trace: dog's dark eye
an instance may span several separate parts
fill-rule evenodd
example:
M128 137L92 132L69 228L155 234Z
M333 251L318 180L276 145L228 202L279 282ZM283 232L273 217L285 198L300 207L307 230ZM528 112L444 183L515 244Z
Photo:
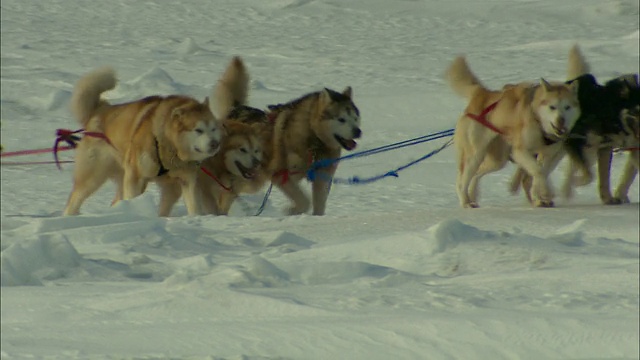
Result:
M558 108L556 106L552 105L551 105L548 107L552 110L556 110Z
M338 118L338 120L340 123L344 123L347 121L343 118Z
M571 109L571 107L572 106L569 105L565 106L565 110L567 110L567 111Z
M240 148L240 151L243 153L247 153L247 152L246 148Z
M205 132L201 129L195 129L195 132L198 134L202 134Z

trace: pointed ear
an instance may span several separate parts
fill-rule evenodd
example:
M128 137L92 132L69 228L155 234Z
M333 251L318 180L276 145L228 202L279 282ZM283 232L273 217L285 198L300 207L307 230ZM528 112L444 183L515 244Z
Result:
M348 86L343 90L342 94L351 99L352 97L352 88L349 86Z
M575 96L578 96L579 85L579 81L572 81L569 85L569 87L572 92Z
M552 85L543 78L541 78L540 81L540 85L543 86L544 90L546 91L550 91L552 86L550 86Z
M328 89L326 88L324 88L320 93L319 100L321 105L327 105L331 103L331 95Z
M202 104L208 107L209 107L209 98L208 96L203 100Z

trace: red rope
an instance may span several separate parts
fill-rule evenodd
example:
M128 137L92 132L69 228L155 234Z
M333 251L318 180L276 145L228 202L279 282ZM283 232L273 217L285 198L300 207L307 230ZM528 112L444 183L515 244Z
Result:
M45 148L41 149L25 150L20 151L8 152L3 152L0 156L1 157L9 157L27 155L39 154L44 153L48 153L52 152L52 148ZM58 151L62 151L69 150L73 149L75 147L67 146L63 146L58 148Z
M465 115L474 120L475 120L486 127L499 134L503 134L503 132L488 121L487 116L487 114L493 110L497 105L499 102L499 100L491 104L486 108L478 115L467 113Z
M221 187L225 190L229 192L233 191L232 190L231 188L224 185L214 174L209 171L204 167L201 167L201 170L211 178Z
M57 162L53 161L44 161L24 162L14 162L10 161L8 162L0 162L0 165L5 166L14 166L33 165L37 165L54 164ZM66 161L59 161L59 163L74 163L74 161L70 160Z
M39 154L46 153L53 153L56 166L61 170L61 162L58 157L58 152L68 150L75 149L78 142L82 139L77 135L81 133L85 136L88 136L98 138L105 140L108 144L112 145L111 143L104 133L86 131L82 129L72 131L67 129L56 129L56 139L52 148L37 149L7 152L0 154L1 157L8 157ZM32 162L28 163L20 163L20 165L44 163L49 163L47 162ZM18 165L18 163L2 163L6 165ZM61 141L68 145L60 146Z

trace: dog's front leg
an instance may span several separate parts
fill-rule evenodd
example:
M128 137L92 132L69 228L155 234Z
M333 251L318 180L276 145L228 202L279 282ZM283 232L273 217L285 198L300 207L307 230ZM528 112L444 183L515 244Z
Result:
M216 215L228 215L230 208L235 200L239 196L232 192L228 191L224 191L219 194L219 198L217 206Z
M621 203L630 203L630 200L628 196L628 192L639 171L640 151L636 150L628 154L627 162L626 163L619 183L616 189L614 196L614 200Z
M159 186L160 190L160 201L158 214L162 217L168 217L170 214L173 207L178 200L182 196L182 191L181 186L178 179L166 178L162 178L157 181L157 185Z
M598 183L599 195L601 200L603 204L609 205L613 205L620 204L620 202L616 201L611 194L610 185L610 172L612 157L612 147L604 147L599 149L597 154L598 158L597 160L598 166Z
M313 215L325 215L326 204L330 190L332 180L336 170L337 170L337 162L328 167L316 170L316 176L312 184L312 191Z
M201 194L197 185L197 173L193 173L185 174L181 182L182 192L185 203L187 210L188 215L202 215L202 206L200 198Z
M295 215L302 214L307 212L310 206L310 201L306 195L301 188L296 180L289 180L283 183L279 177L274 177L272 180L285 195L293 202L292 206L288 210L288 215Z
M513 148L512 157L515 162L527 171L532 178L532 186L533 190L532 197L534 201L534 205L540 207L553 207L552 193L550 190L550 186L547 178L543 173L536 159L532 154L525 150L517 148Z
M124 171L122 192L124 200L129 200L134 198L142 194L146 188L146 180L139 176L139 174L133 169L129 167L125 167Z

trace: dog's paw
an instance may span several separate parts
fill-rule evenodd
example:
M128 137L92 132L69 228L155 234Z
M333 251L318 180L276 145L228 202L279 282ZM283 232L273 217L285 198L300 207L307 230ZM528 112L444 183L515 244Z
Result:
M536 207L549 208L554 207L555 205L553 201L554 200L547 200L539 199L534 202Z
M620 204L627 204L631 202L629 197L625 195L626 196L617 196L613 198L618 201L619 201Z
M618 198L614 197L610 197L612 198L602 199L602 203L605 205L619 205L623 203L624 203L623 199ZM627 197L627 201L628 203L628 199Z
M479 207L478 203L474 202L470 202L465 204L462 206L465 208L479 208Z

